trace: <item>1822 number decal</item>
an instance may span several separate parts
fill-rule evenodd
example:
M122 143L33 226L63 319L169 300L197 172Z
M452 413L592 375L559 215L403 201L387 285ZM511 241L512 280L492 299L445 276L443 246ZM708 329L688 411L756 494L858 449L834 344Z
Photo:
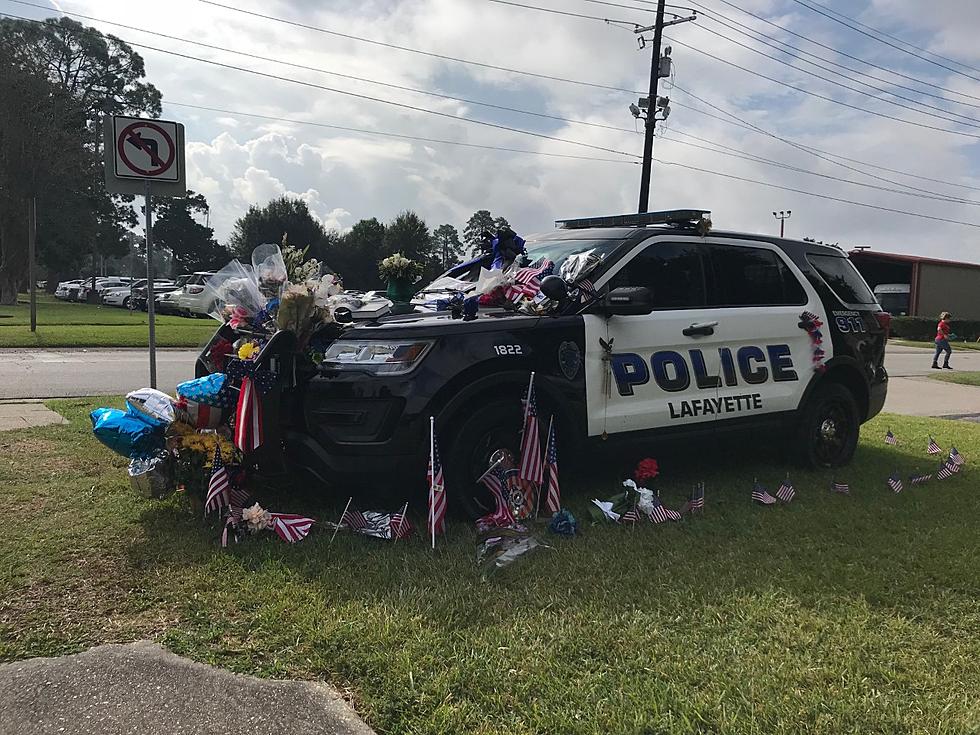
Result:
M522 345L510 344L508 345L493 345L495 351L498 356L509 356L524 355Z

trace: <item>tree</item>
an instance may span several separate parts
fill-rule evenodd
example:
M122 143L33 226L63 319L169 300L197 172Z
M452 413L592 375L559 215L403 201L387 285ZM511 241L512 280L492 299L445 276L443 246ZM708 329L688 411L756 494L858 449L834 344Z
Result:
M194 214L205 214L208 210L208 203L203 195L188 191L186 197L171 197L158 199L153 227L154 244L169 250L173 258L175 273L187 273L202 270L218 269L227 263L229 256L228 251L214 240L212 228L204 226L194 219Z
M385 254L385 226L375 218L359 220L349 232L343 235L331 250L326 260L326 265L340 275L345 287L366 290L378 288L382 285L377 269L378 263Z
M493 223L493 230L494 234L502 230L510 228L509 222L503 217L495 217Z
M319 250L326 235L323 226L311 213L304 200L282 196L271 201L263 207L250 206L245 215L239 218L236 222L228 242L228 246L233 255L249 262L252 252L258 245L268 243L280 243L285 235L289 242L301 248L311 246L311 251Z
M436 254L440 262L442 271L447 270L451 265L460 261L463 255L463 246L456 228L450 224L443 224L436 229L433 234L433 241Z
M484 233L495 233L496 231L494 220L489 210L479 210L471 216L464 227L463 236L463 241L470 252L478 250L484 239Z

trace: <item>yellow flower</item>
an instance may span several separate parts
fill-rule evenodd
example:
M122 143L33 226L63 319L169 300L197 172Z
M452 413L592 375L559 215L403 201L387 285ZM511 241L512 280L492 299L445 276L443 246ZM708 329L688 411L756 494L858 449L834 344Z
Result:
M259 352L259 348L254 342L247 342L240 346L238 353L238 357L243 360L247 360L250 359Z

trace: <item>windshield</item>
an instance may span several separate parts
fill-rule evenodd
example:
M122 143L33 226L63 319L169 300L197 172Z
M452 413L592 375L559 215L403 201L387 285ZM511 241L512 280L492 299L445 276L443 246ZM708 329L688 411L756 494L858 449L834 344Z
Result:
M534 262L543 258L553 261L555 265L555 273L559 272L563 263L571 256L593 251L598 258L603 259L617 247L622 244L623 240L576 240L549 240L537 242L529 242L526 246L529 262Z

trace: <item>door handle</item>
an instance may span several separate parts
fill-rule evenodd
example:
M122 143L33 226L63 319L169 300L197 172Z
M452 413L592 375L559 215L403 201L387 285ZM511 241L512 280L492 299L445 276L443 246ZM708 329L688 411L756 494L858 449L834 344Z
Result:
M686 328L682 332L684 336L692 337L697 336L710 336L714 334L714 329L718 324L717 320L716 321L708 322L695 323Z

